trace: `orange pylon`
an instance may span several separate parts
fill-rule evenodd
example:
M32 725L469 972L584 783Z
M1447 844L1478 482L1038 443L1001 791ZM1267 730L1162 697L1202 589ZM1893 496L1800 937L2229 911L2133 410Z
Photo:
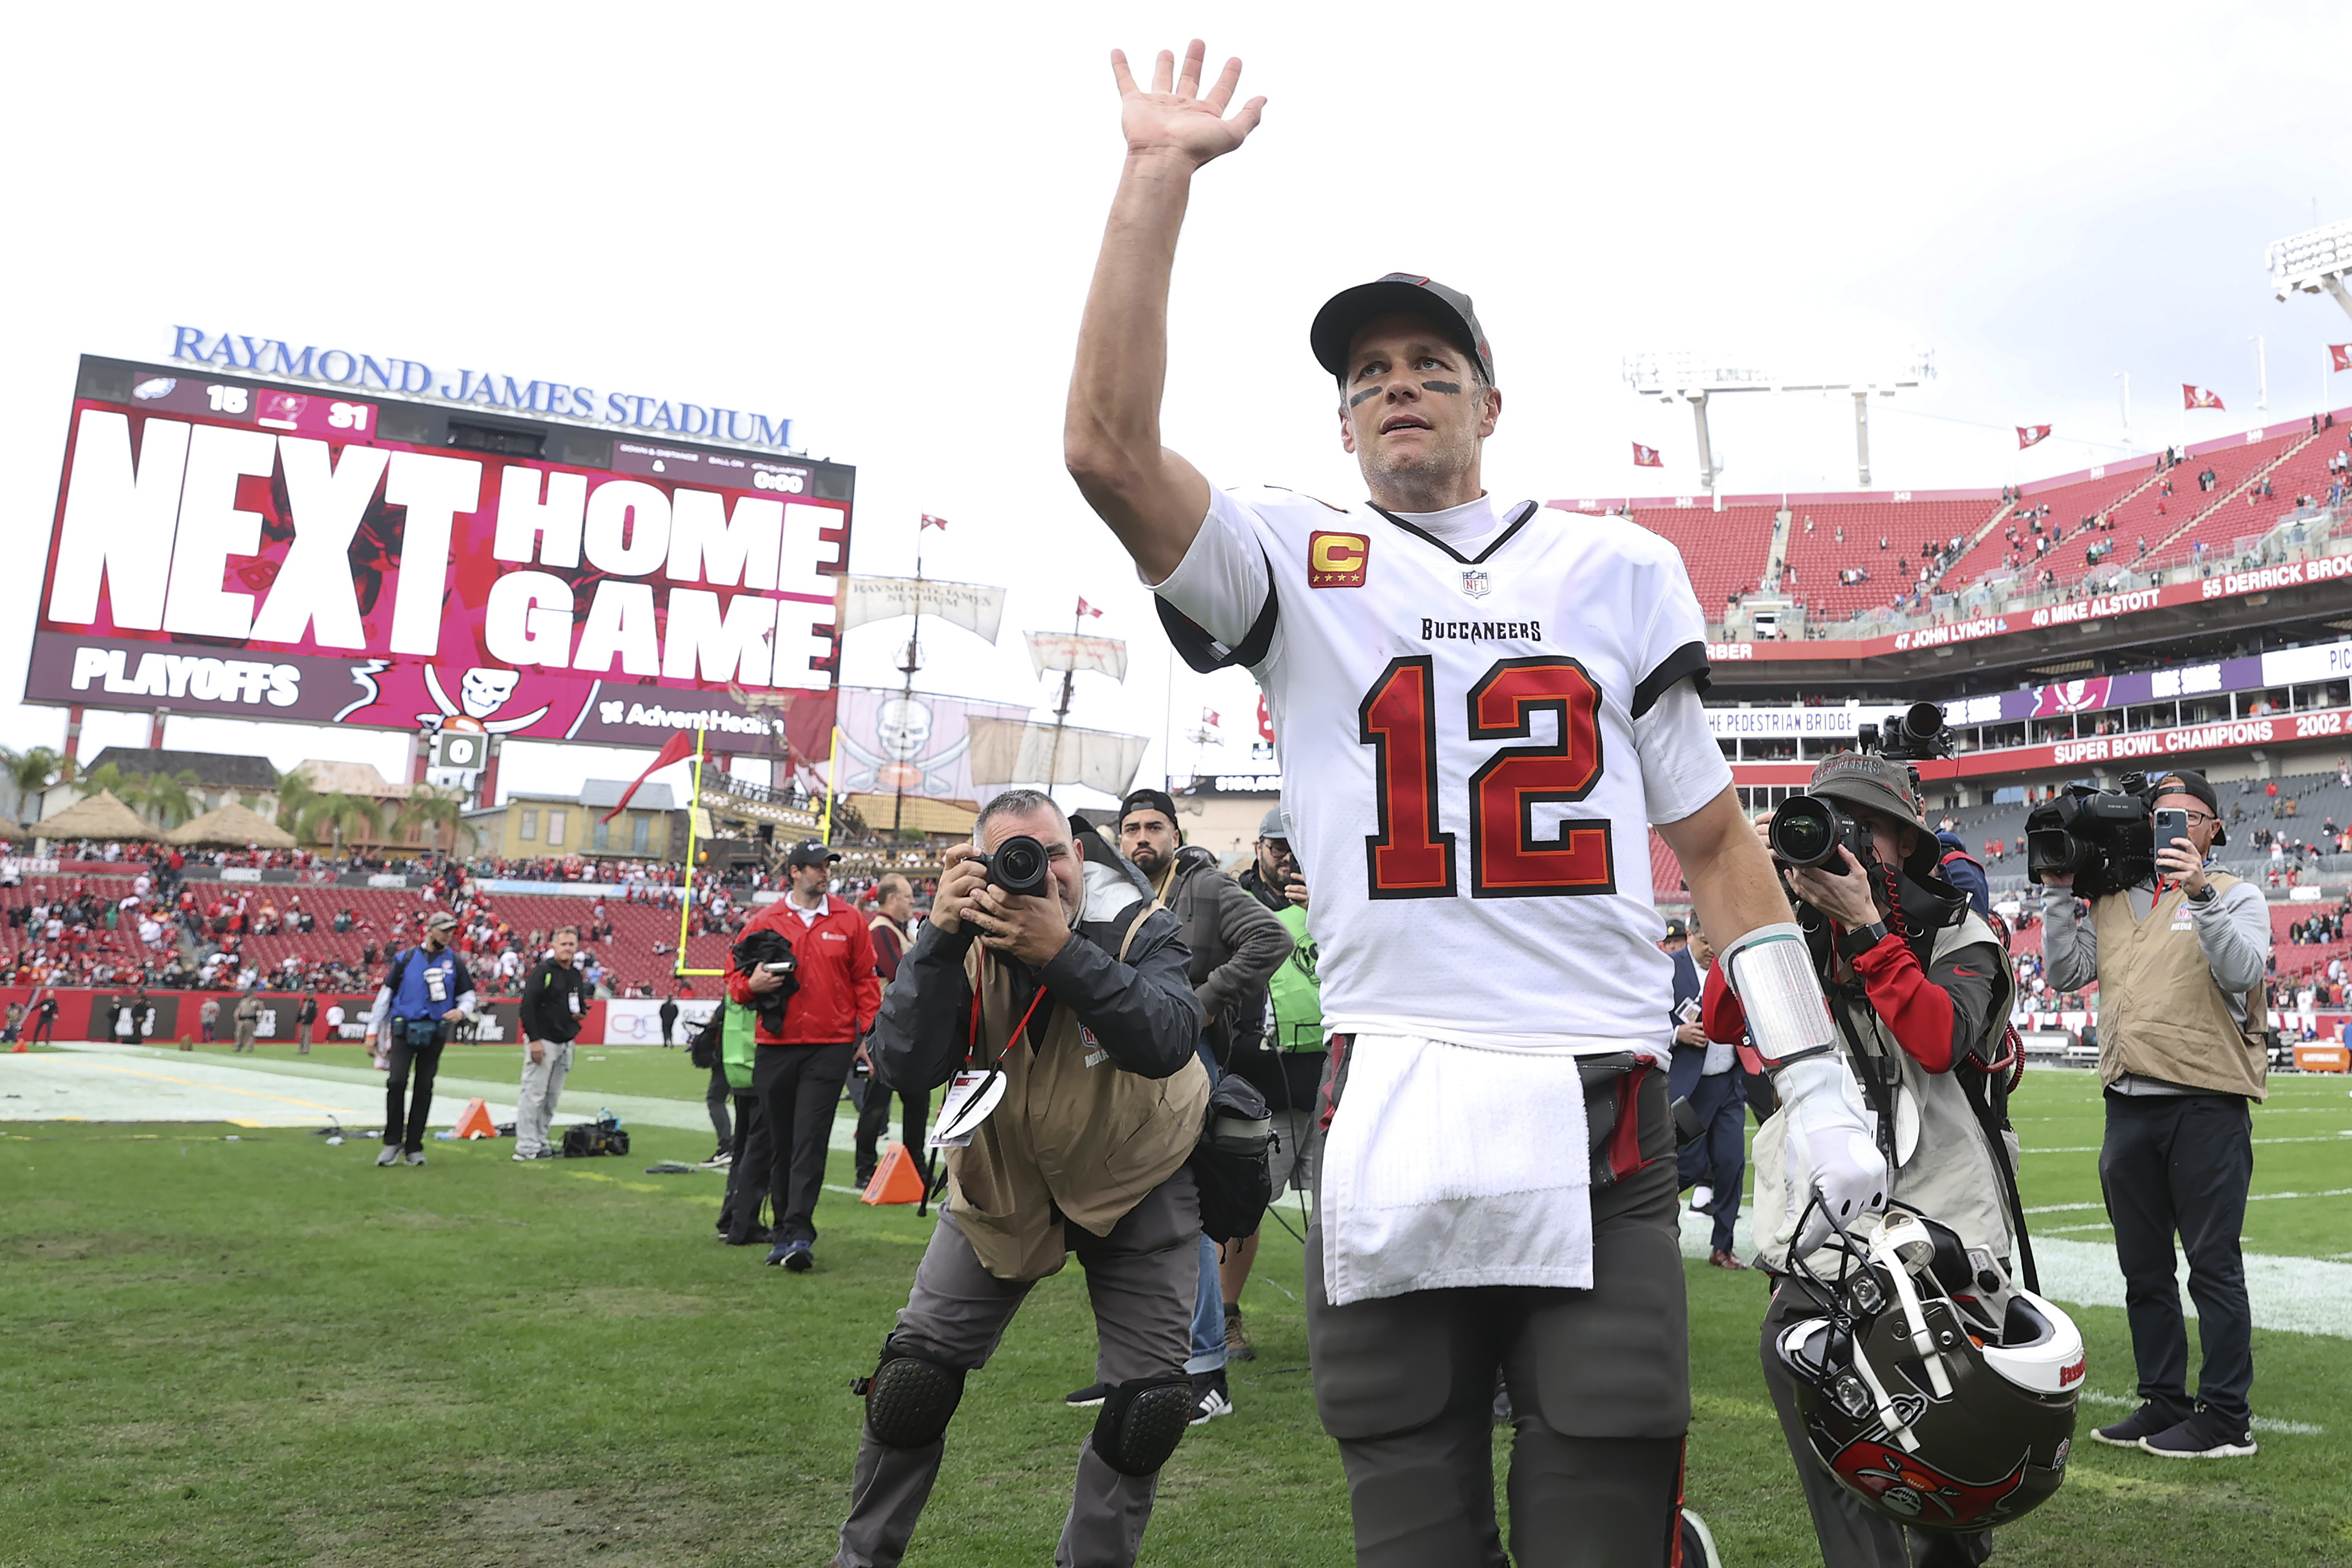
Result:
M869 1205L918 1204L925 1197L926 1183L922 1169L902 1143L891 1142L859 1200Z
M495 1138L497 1134L496 1127L488 1114L483 1099L471 1100L457 1121L455 1134L460 1140L477 1138Z

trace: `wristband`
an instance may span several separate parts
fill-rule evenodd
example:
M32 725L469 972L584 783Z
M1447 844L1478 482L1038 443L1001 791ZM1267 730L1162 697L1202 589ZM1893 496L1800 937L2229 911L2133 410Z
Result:
M1889 932L1885 921L1874 921L1868 925L1847 931L1838 939L1837 947L1840 955L1851 963L1877 945Z
M1833 1050L1836 1036L1801 930L1791 921L1758 927L1726 945L1721 959L1727 978L1747 1016L1749 1035L1768 1071L1776 1071L1785 1063Z

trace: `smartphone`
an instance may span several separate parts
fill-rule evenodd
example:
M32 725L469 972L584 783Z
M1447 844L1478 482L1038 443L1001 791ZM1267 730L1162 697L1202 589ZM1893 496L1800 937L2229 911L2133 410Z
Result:
M2154 839L2158 849L2170 847L2174 840L2188 837L2189 827L2187 812L2183 809L2158 809L2154 814Z

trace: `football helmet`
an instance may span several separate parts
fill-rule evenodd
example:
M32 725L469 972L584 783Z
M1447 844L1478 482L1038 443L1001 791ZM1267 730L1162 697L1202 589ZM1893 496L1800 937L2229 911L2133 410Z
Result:
M2086 1364L2081 1334L2065 1312L2032 1291L2011 1287L1987 1251L1968 1249L1949 1227L1898 1205L1867 1238L1843 1231L1812 1260L1792 1259L1792 1277L1822 1310L1789 1325L1772 1342L1816 1458L1833 1478L1874 1511L1912 1528L1945 1532L1974 1532L2019 1518L2056 1493L2069 1457Z

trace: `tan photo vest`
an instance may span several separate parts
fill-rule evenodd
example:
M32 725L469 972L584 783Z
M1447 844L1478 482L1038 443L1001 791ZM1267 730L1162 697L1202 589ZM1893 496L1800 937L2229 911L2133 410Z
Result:
M2260 979L2246 995L2243 1028L2232 1017L2197 935L2185 889L2177 885L2158 898L2146 920L2134 920L2127 890L2105 894L2090 904L2098 957L2098 1027L2101 1080L2111 1085L2128 1073L2201 1090L2265 1099L2267 1090L2267 985ZM2208 880L2219 892L2241 880L2226 872L2208 871Z
M1206 1070L1196 1056L1168 1079L1155 1079L1120 1069L1087 1035L1071 1007L1055 1004L1040 1044L1032 1047L1025 1034L1003 1046L1004 1095L968 1147L947 1151L951 1209L983 1268L999 1279L1034 1280L1058 1272L1067 1258L1064 1221L1100 1237L1188 1160L1197 1143L1211 1091ZM1012 975L1005 960L982 963L984 948L974 942L965 963L980 1008L982 1053L1008 1040L1020 1018L1012 1006ZM1117 955L1122 959L1154 906L1146 903L1132 919Z

